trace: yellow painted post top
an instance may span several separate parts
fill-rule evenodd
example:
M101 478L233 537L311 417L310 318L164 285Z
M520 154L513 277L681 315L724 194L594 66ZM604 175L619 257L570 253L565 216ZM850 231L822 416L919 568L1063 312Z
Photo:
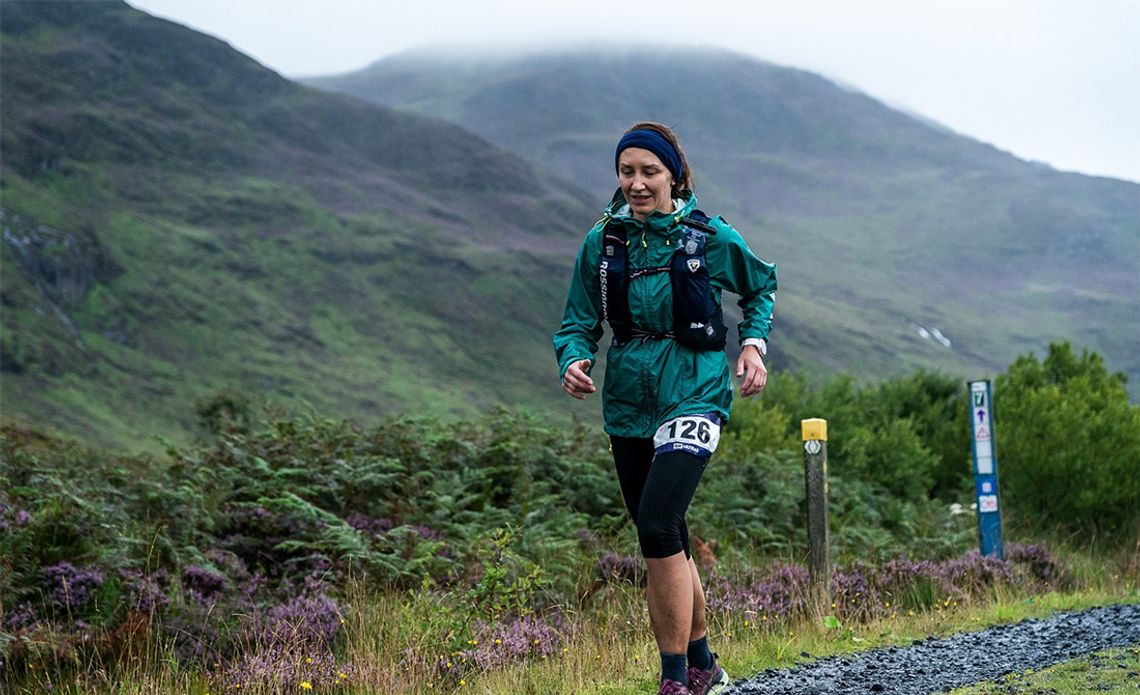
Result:
M827 420L818 418L811 418L801 420L802 436L804 441L814 440L823 441L827 441Z

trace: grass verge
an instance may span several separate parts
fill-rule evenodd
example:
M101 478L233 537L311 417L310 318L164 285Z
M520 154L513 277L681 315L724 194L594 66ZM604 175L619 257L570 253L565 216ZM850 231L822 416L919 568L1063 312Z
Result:
M1096 692L1119 693L1137 691L1140 687L1140 647L1134 646L1129 648L1109 650L1082 656L1038 671L1012 674L998 681L989 681L951 691L951 695L1016 695L1024 693L1046 693L1050 695L1085 695Z
M179 670L168 646L151 642L125 652L114 662L89 662L79 671L64 674L47 664L41 665L42 679L33 675L10 691L14 693L53 692L74 694L209 693L277 693L322 692L362 695L376 693L430 693L630 695L653 692L657 676L657 657L640 589L629 585L608 587L578 609L563 609L569 620L558 636L535 643L531 656L487 667L474 663L474 642L471 650L446 650L457 606L447 597L423 590L401 594L356 592L347 604L342 646L332 662L300 645L286 651L294 663L286 675L272 683L257 676L264 665L256 653L238 670ZM941 603L921 611L906 610L864 623L847 625L824 616L771 624L748 614L710 614L710 639L729 673L742 678L768 668L787 668L819 658L908 643L932 635L946 635L1112 603L1140 601L1140 594L1132 578L1115 575L1075 591L1028 595L999 589L987 600L959 604ZM1134 686L1139 653L1133 649L1084 657L1035 674L1022 674L955 692L961 695L1031 692L1083 693L1096 691L1099 683L1111 688ZM507 641L517 639L518 626L504 624L499 634Z

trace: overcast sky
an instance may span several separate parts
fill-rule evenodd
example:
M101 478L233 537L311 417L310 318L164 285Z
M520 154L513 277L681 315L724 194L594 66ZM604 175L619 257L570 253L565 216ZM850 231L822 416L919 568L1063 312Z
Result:
M576 41L622 41L721 46L777 63L811 70L855 87L891 105L911 110L1026 159L1043 161L1059 169L1140 181L1140 0L703 0L626 3L596 0L128 0L133 6L214 35L286 76L314 76L352 71L391 54L427 45L458 46L474 42L523 47L561 46Z

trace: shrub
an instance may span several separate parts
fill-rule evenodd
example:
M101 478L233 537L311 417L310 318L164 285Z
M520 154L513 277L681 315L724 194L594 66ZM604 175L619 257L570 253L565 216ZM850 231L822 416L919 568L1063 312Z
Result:
M165 458L113 456L12 426L0 427L0 606L4 607L0 662L13 674L38 655L59 654L54 664L103 665L129 641L151 629L185 663L220 664L221 684L238 684L240 673L261 672L266 685L303 677L335 686L343 677L334 656L340 636L341 588L351 574L365 588L414 592L447 607L432 635L476 667L539 652L507 640L516 633L551 650L564 636L561 610L582 606L602 588L642 583L644 576L603 433L596 427L551 424L522 411L497 410L467 423L394 417L373 428L314 415L252 423L245 398L229 395L198 406L210 441L170 451ZM719 556L708 602L715 610L747 610L774 620L801 609L807 572L790 565L763 576L752 569L770 558L803 557L807 546L799 418L821 416L829 420L831 543L836 564L837 614L858 619L897 606L919 607L981 595L1004 583L1035 589L1064 586L1070 579L1043 547L1010 544L1007 564L963 552L976 542L973 518L948 514L941 499L969 496L964 383L924 372L866 387L839 376L814 389L798 376L778 375L763 400L741 401L690 510L689 527L707 554ZM1021 357L997 383L998 448L1004 499L1017 516L1129 538L1140 532L1135 464L1140 458L1140 410L1128 404L1122 375L1107 375L1099 357L1054 345L1045 361ZM435 673L437 654L423 653L415 668ZM509 647L469 649L487 638Z
M850 375L833 376L817 388L810 388L803 377L786 374L774 375L764 399L768 410L784 415L789 429L780 442L799 444L801 419L821 416L829 422L829 464L833 472L878 484L885 492L912 500L934 497L950 502L969 492L969 447L963 382L934 372L920 371L911 375L861 387ZM754 426L745 410L745 423Z
M995 446L1004 505L1023 523L1040 528L1059 526L1088 533L1133 538L1140 534L1140 476L1136 475L1140 454L1140 407L1129 404L1123 373L1109 374L1100 356L1084 350L1078 357L1067 343L1051 345L1043 361L1031 355L1018 358L1006 373L997 378L994 391Z

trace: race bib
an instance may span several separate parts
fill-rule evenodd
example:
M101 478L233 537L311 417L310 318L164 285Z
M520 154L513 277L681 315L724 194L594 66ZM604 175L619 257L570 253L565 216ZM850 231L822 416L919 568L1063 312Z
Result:
M719 442L721 427L719 417L714 414L701 414L677 417L666 422L656 431L654 438L655 454L675 451L683 451L707 460L715 451Z

